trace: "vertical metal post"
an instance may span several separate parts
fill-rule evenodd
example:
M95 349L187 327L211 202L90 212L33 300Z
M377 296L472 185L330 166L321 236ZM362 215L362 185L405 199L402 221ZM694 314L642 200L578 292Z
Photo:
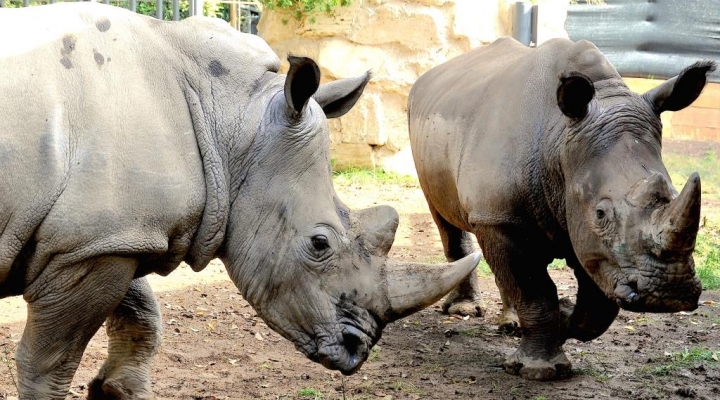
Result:
M193 2L195 7L194 14L195 15L201 16L204 15L203 9L204 4L204 0L194 0L194 2Z
M525 1L519 1L514 4L513 13L513 17L512 36L521 43L527 46L530 44L531 38L531 28L532 18L531 13L532 3Z
M179 0L173 0L173 19L174 21L178 21L180 19Z
M194 16L194 0L188 0L188 16Z
M539 6L537 5L533 5L531 11L532 18L531 19L531 41L536 47L538 44L538 18Z
M163 0L156 0L156 18L162 20L164 19L163 11Z
M105 4L110 4L110 0L103 0L101 1Z
M29 7L30 5L30 1L28 0L23 0L23 7Z
M0 0L0 8L6 7L5 6L5 0Z
M58 0L50 0L50 4L55 4L57 1Z
M134 12L136 12L137 8L137 0L130 0L130 10Z

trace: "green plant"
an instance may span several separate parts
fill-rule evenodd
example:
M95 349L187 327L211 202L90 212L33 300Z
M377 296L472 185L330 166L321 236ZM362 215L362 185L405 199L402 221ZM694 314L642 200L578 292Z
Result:
M565 266L566 268L566 263L564 259L555 259L549 264L548 269L563 269Z
M381 346L376 345L371 349L371 353L368 358L368 362L372 362L377 361L380 357Z
M597 382L603 383L608 381L610 377L608 376L606 372L597 369L591 368L577 368L579 369L574 369L574 373L578 375L585 375L593 377Z
M275 8L289 10L294 18L299 21L303 19L303 17L310 15L315 12L324 12L330 14L337 6L347 6L351 4L351 0L259 0L264 6L271 10ZM310 20L311 23L315 22L312 16Z
M720 350L712 350L705 348L693 348L691 349L685 348L682 352L666 355L666 360L670 360L665 364L653 367L644 367L639 370L640 374L656 376L665 376L669 375L673 372L685 368L687 368L697 363L705 363L706 365L714 368L720 366L720 362L718 358L720 355Z
M413 176L403 175L385 171L381 169L374 169L354 167L342 169L333 171L333 180L336 185L356 185L379 184L385 185L392 184L410 188L419 187L419 183Z
M312 397L315 399L320 399L322 398L322 394L319 390L312 388L309 387L298 390L298 395L301 397Z

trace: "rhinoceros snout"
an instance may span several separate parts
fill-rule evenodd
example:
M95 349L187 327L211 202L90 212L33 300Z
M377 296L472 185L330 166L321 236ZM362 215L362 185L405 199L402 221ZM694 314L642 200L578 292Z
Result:
M639 279L639 282L631 279L627 282L618 284L614 292L616 301L620 307L628 311L661 313L666 312L692 311L697 308L700 295L702 291L702 286L697 276L687 281L670 281L662 284L654 283L644 279Z
M352 326L344 326L339 335L341 339L331 345L320 346L318 350L318 361L325 367L329 369L338 370L344 375L350 375L356 372L362 365L369 355L371 346L371 339L364 333L358 329Z

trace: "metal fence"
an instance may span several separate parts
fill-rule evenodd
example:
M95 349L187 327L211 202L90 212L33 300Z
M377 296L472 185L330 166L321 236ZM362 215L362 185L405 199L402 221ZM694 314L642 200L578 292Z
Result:
M203 15L205 0L98 0L98 2L115 5L148 15L146 5L154 5L154 17L161 19L170 19L176 21L182 18L197 15ZM210 3L227 5L222 17L227 20L238 30L248 33L256 33L256 26L259 19L261 8L257 1L226 0L219 0ZM25 7L55 3L59 0L0 0L0 7Z

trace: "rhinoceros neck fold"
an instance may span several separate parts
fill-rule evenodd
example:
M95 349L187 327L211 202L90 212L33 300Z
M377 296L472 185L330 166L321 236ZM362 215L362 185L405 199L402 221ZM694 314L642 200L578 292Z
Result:
M198 93L191 88L187 88L186 93L188 105L190 109L194 131L202 159L205 182L206 200L203 214L190 249L184 258L194 271L201 271L212 259L224 241L229 212L229 202L228 181L226 171L226 163L219 150L218 138L211 128L212 124L203 111Z

